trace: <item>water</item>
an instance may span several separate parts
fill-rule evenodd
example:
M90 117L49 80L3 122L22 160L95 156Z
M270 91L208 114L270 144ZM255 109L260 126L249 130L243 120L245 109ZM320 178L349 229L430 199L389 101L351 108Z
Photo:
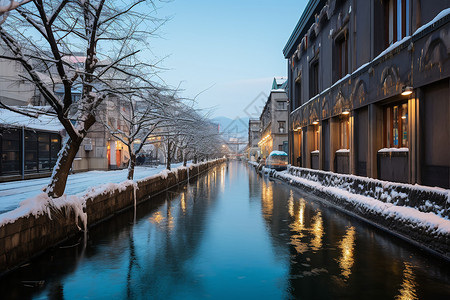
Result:
M244 164L232 162L216 168L193 184L164 194L138 207L135 222L133 210L118 216L90 230L87 244L76 239L48 252L15 271L0 279L1 299L243 299L450 299L450 264L431 257L424 252L359 221L353 219L313 197L287 185L261 177Z

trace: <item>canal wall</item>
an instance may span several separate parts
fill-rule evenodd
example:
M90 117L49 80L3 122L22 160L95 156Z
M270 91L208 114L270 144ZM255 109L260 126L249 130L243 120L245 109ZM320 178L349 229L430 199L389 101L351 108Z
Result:
M289 167L287 172L279 172L269 171L270 175L318 196L328 202L346 212L420 247L425 249L445 259L450 260L450 207L449 191L445 189L383 181L359 176L338 174L324 171L295 167Z
M219 164L224 163L224 158L212 161L191 165L187 167L180 167L171 171L165 170L158 174L136 181L126 181L119 184L110 183L88 190L82 197L72 196L66 196L56 199L50 199L43 193L36 197L25 201L18 209L4 214L0 216L0 275L9 271L46 250L78 234L81 230L87 232L87 228L91 227L125 210L133 207L140 202L148 201L152 196L188 181L195 180L198 175Z

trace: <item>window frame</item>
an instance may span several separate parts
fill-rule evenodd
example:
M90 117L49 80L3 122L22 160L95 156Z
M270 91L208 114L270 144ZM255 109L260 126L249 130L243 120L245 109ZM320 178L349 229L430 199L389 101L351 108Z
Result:
M383 148L409 148L408 133L409 129L408 118L408 102L409 101L405 100L386 105L383 108ZM395 136L395 130L397 131ZM406 130L403 128L406 127Z

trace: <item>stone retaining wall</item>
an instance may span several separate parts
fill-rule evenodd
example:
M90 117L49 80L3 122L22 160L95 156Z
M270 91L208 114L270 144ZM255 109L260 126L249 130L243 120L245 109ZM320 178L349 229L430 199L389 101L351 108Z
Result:
M79 233L83 224L71 206L65 206L60 209L53 209L50 214L45 213L38 216L30 215L18 218L16 222L0 225L0 274L7 272L33 257ZM107 219L124 210L134 206L134 187L137 186L136 193L136 201L139 203L147 200L152 196L190 180L194 180L200 174L212 167L224 162L224 158L213 161L202 163L186 168L180 168L140 180L134 185L130 183L126 188L112 190L86 199L84 210L87 216L87 226L91 227L100 222Z

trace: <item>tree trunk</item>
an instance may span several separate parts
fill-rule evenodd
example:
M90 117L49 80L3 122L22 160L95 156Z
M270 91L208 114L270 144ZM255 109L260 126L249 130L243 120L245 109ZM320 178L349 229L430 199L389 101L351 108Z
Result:
M168 142L167 151L166 168L167 170L171 170L171 142Z
M182 154L183 156L183 166L186 167L187 165L187 159L186 150L183 150Z
M128 174L127 179L129 180L133 180L134 176L134 171L136 163L136 156L134 152L133 151L129 151L130 157L128 167Z
M58 156L58 159L55 166L54 166L50 184L49 184L45 190L49 197L54 198L61 197L64 193L68 176L73 162L76 155L80 147L83 138L80 137L74 140L69 137L63 146Z

